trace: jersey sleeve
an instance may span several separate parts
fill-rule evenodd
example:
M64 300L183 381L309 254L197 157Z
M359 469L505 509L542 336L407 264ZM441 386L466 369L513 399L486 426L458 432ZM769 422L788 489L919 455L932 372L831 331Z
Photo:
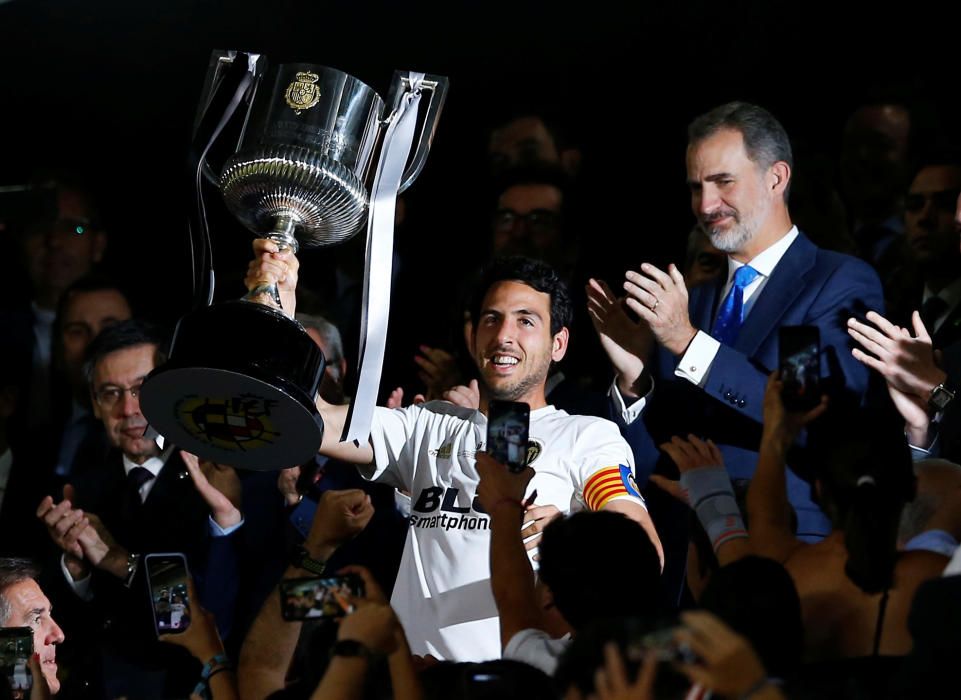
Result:
M598 511L614 500L631 500L646 508L646 504L637 487L634 475L633 455L630 448L613 423L601 420L595 420L579 434L575 449L580 480L574 497L587 509Z
M405 490L411 489L413 462L411 453L412 437L417 428L419 414L423 410L418 406L413 405L406 408L390 409L376 406L372 419L370 441L374 454L374 464L359 469L361 475L366 479L383 483Z

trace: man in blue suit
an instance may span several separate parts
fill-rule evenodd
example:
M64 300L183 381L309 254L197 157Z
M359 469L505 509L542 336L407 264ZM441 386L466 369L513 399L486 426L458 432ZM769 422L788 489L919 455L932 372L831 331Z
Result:
M864 261L818 248L793 226L787 204L793 161L790 144L782 125L766 110L746 103L729 103L698 117L689 127L687 170L693 213L715 247L727 254L727 270L719 282L688 290L680 271L672 264L665 272L648 263L625 274L626 305L641 318L636 330L652 335L659 347L652 363L653 387L641 377L620 377L617 386L626 411L649 390L643 417L656 442L692 433L713 439L721 449L733 480L749 479L754 472L761 433L762 407L767 375L778 366L778 328L790 325L813 325L820 331L822 384L834 407L862 404L868 387L869 373L851 355L845 319L884 304L878 275ZM816 539L829 531L829 523L812 501L809 485L792 473L788 473L788 492L798 517L798 535ZM624 314L611 295L595 291L591 297L598 314ZM658 456L649 454L647 469L653 469ZM624 349L644 347L636 339Z

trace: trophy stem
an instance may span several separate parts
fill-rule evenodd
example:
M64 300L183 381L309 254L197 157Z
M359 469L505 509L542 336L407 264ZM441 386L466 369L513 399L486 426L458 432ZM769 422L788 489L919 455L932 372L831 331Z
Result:
M257 237L273 241L278 247L280 252L291 250L296 254L300 246L294 235L299 220L294 216L287 214L281 214L274 218L272 229L268 232ZM259 303L278 310L283 311L278 288L276 283L269 283L265 281L251 290L242 298L246 301Z

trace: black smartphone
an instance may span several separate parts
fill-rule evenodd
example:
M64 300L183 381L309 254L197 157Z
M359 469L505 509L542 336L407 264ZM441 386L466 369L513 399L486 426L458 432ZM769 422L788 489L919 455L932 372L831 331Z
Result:
M190 623L190 603L187 586L188 574L186 559L182 553L157 553L144 556L144 562L155 626L157 634L180 633L185 631Z
M510 471L515 472L523 471L527 464L530 407L527 403L491 400L488 407L488 425L486 450L493 458L507 466Z
M33 653L34 630L29 627L12 627L10 628L0 628L0 668L11 690L11 697L18 699L25 698L29 696L33 681L29 666L29 660Z
M793 411L809 410L820 402L821 393L820 378L820 346L819 329L814 326L781 326L779 330L779 363L780 377L783 383L782 398L786 409Z
M283 619L290 621L298 621L308 619L332 619L342 617L352 612L354 608L350 601L350 597L363 597L365 592L363 580L355 574L348 574L341 576L288 579L280 582L280 596Z

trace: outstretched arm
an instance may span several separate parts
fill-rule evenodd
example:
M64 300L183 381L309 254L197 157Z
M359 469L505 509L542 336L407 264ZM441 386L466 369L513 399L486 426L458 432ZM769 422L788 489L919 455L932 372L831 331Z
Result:
M492 589L500 620L502 650L516 634L525 629L544 629L544 621L537 597L533 572L521 534L525 511L524 499L527 487L535 472L529 466L519 473L513 473L486 453L478 452L476 466L480 478L477 495L486 512L490 515L491 540L489 551Z
M238 682L242 698L261 699L284 687L286 672L296 646L302 623L285 621L282 617L279 588L275 587L258 614L244 641L238 665ZM321 499L309 533L304 546L311 558L325 562L340 545L363 530L374 513L368 495L359 490L327 491ZM311 574L292 565L284 572L284 579L303 577Z
M764 425L757 469L750 485L747 496L748 524L752 549L755 554L766 556L782 563L802 544L796 537L791 526L790 511L786 487L786 455L801 429L822 414L827 409L827 400L824 396L818 406L804 414L789 413L785 410L781 397L782 382L778 380L776 373L769 377L764 402Z
M267 239L254 239L253 244L254 259L250 262L244 284L252 291L265 284L276 283L278 288L284 313L293 319L296 306L296 287L298 278L299 262L291 250L280 252L276 243ZM324 423L324 433L319 452L325 456L359 465L367 465L373 462L373 452L369 444L357 445L351 442L340 442L350 406L329 404L318 396L315 403Z
M848 320L848 333L861 347L852 349L852 356L866 366L879 372L884 378L893 403L905 421L905 430L910 443L918 447L926 447L931 444L931 421L928 411L928 402L935 388L946 381L948 375L936 364L931 338L924 326L917 310L912 314L913 336L909 329L898 327L874 311L867 313L867 324L852 318Z

